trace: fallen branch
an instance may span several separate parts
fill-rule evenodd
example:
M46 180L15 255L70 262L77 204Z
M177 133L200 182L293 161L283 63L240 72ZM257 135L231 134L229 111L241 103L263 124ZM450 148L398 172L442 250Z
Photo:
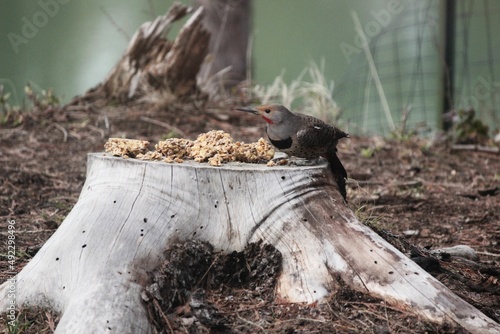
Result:
M485 146L470 144L455 144L453 145L452 146L452 151L475 151L487 153L498 154L500 151L500 147L490 146Z

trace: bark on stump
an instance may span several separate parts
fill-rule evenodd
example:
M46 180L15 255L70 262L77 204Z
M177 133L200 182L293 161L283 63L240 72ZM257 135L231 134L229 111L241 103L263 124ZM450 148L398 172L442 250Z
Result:
M119 158L100 153L89 154L87 178L76 205L55 233L17 276L17 304L48 306L63 313L56 333L100 333L109 329L118 333L151 333L151 328L140 294L148 283L147 272L160 265L164 257L164 250L174 243L192 238L211 243L215 249L226 251L241 250L249 243L261 240L275 246L283 255L283 270L278 282L276 296L280 301L309 303L323 300L335 291L334 275L338 275L350 286L437 322L448 321L457 323L473 333L499 332L500 326L457 296L358 220L350 209L344 204L326 163L307 167L267 167L263 165L235 163L217 167L191 162L175 164ZM0 286L0 309L7 309L7 284Z

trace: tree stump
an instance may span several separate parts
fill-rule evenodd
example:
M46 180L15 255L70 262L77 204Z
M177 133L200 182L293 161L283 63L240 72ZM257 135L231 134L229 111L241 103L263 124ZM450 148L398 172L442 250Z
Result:
M174 3L167 13L141 25L135 33L121 59L110 72L103 82L83 95L74 98L70 105L84 101L93 103L100 102L105 105L112 101L125 103L132 100L140 100L161 103L165 105L177 100L182 101L196 97L199 101L203 96L196 82L198 73L208 52L210 34L204 29L202 23L204 10L201 6L196 10L178 3ZM164 37L174 23L189 14L193 14L180 30L178 35L173 42Z
M150 333L152 329L141 296L148 283L148 273L160 265L164 259L164 251L177 242L192 239L208 242L216 249L228 252L242 249L249 243L261 240L275 246L283 255L282 272L278 280L276 295L280 302L320 302L335 292L335 277L339 276L351 287L382 298L391 304L411 311L435 322L449 321L457 323L473 333L499 332L500 326L454 294L430 275L359 221L354 214L344 203L326 163L300 167L278 166L270 168L260 164L231 163L218 167L192 162L177 164L120 158L100 153L91 153L88 159L87 178L78 201L63 223L36 255L17 276L16 305L31 305L48 306L62 313L56 333L100 333L109 330L118 333ZM9 303L7 283L0 287L0 308L5 310Z

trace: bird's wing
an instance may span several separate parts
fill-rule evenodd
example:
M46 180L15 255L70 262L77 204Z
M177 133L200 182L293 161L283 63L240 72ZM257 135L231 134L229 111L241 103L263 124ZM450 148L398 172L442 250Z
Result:
M340 130L334 127L315 118L311 118L307 127L303 128L297 132L297 139L300 145L306 147L315 147L329 145L336 145L338 140L347 136L347 134Z

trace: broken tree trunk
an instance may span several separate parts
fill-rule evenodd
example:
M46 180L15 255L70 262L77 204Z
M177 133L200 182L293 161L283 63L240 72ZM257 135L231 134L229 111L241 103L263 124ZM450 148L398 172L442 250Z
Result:
M391 304L411 311L435 322L451 321L474 333L499 332L500 326L451 292L434 278L360 222L344 203L326 164L304 167L267 167L263 165L234 163L218 167L191 162L176 164L118 158L103 154L90 154L86 181L76 205L55 233L17 276L16 305L45 305L63 313L56 333L99 333L110 329L118 333L150 333L152 329L140 294L148 284L148 272L159 266L164 258L164 251L177 242L193 238L210 243L218 250L226 251L241 250L249 243L261 240L275 246L283 255L283 269L278 281L276 296L282 302L311 302L322 301L335 291L335 276L339 276L350 286L383 299ZM7 309L8 282L0 287L0 309Z
M181 29L176 39L172 42L165 37L173 23L190 14L193 9L175 2L166 14L158 17L154 21L144 23L135 33L121 59L110 72L103 82L83 95L74 99L70 104L74 104L82 101L95 102L102 100L106 105L110 101L124 102L140 99L151 102L161 103L165 105L177 100L193 99L198 100L203 96L197 84L197 75L207 54L210 35L203 27L203 7L199 7Z

